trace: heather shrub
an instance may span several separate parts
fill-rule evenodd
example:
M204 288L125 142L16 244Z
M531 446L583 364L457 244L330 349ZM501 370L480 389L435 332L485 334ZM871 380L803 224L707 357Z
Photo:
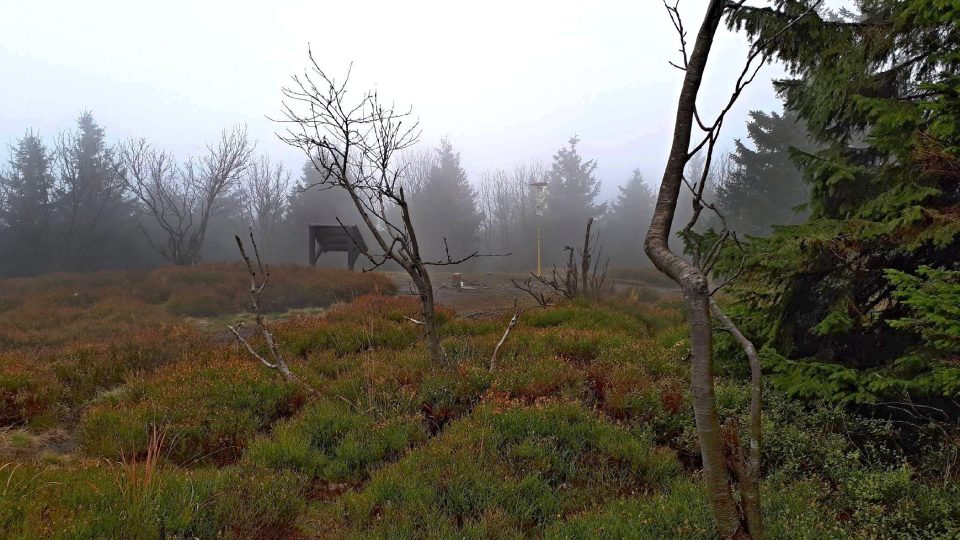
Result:
M249 276L241 263L208 263L192 267L180 267L172 266L156 269L146 276L143 286L145 290L171 291L165 306L173 313L182 315L203 316L219 315L245 311L248 300L247 292ZM337 269L290 265L277 265L270 268L270 284L268 292L262 298L264 310L269 312L309 307L323 307L346 301L365 294L383 294L393 292L396 288L389 279L379 274L364 274Z
M46 424L51 422L57 413L57 405L63 398L65 391L62 384L53 371L46 366L39 366L23 356L13 353L0 355L0 426L34 423Z
M200 355L206 339L196 330L187 326L173 325L159 328L132 331L95 342L70 344L58 348L38 350L19 350L0 355L0 425L20 423L48 424L75 409L101 392L121 384L128 377L135 374L147 374L162 366L179 361L189 353Z
M569 512L587 507L604 494L633 490L639 492L666 481L679 471L671 452L652 446L648 437L631 432L596 417L592 412L572 403L550 403L539 407L498 409L489 405L476 409L469 417L454 423L419 450L374 473L369 484L362 491L346 494L336 509L348 530L341 532L363 531L374 536L394 530L394 524L415 536L429 536L443 532L456 535L527 534Z
M248 309L248 276L242 263L208 263L190 267L164 267L149 271L105 271L81 274L48 274L32 278L0 279L0 345L13 348L86 342L174 322L181 316L216 316L244 312ZM271 269L271 286L263 298L265 311L278 311L308 307L324 307L363 295L391 293L396 289L388 277L378 274L362 274L342 270L289 265L280 265Z
M586 380L582 372L570 364L557 357L547 356L517 359L503 365L497 373L492 385L494 391L503 393L511 399L519 399L532 402L540 398L563 396L575 397L583 394L586 387Z
M543 536L550 540L569 539L616 538L642 540L657 540L667 538L702 539L706 540L715 538L713 524L701 484L694 479L685 478L674 481L664 490L645 497L617 499L602 505L597 509L575 516L549 527ZM822 503L823 486L812 483L802 483L791 486L767 486L764 492L765 535L770 538L801 540L847 538L851 532L838 523Z
M119 390L103 395L84 411L79 425L81 446L86 454L116 459L121 455L136 456L146 453L149 431L155 428L167 433L168 442L164 455L172 461L183 464L210 462L229 463L239 457L250 438L276 421L295 412L305 399L300 390L283 380L275 373L248 359L225 358L202 364L184 361L151 376L133 380Z
M342 404L319 402L307 407L296 416L278 426L269 436L261 437L252 443L246 457L253 463L274 470L291 470L308 478L329 481L357 480L363 478L370 468L382 462L395 459L409 447L426 439L426 431L420 417L402 417L376 423L366 416L351 412Z

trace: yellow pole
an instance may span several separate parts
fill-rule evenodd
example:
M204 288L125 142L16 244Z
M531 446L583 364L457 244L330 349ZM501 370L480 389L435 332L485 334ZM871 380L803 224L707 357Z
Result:
M538 215L537 220L537 276L540 277L542 276L541 269L541 237L540 233L541 229L540 225L541 221L540 217Z

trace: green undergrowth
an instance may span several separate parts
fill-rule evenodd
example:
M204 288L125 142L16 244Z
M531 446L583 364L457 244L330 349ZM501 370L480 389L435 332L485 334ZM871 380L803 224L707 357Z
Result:
M437 365L428 358L419 327L407 319L419 317L415 298L367 296L334 306L321 316L299 313L274 323L277 340L299 381L289 383L234 344L201 339L194 331L173 342L159 339L155 354L145 349L90 349L83 358L92 370L120 355L142 368L111 371L112 388L64 384L68 377L32 378L27 367L17 373L23 384L56 389L75 403L75 452L0 464L0 537L21 538L712 538L711 523L699 477L700 464L689 391L686 336L681 311L673 298L642 300L633 296L594 303L572 302L525 312L501 349L494 372L489 371L490 356L509 318L468 320L442 308L442 342L448 358ZM764 426L764 501L769 538L949 538L960 531L960 495L956 487L957 437L933 424L906 431L902 423L864 417L837 405L798 403L768 387ZM725 370L715 389L720 414L745 424L750 391L736 370ZM17 397L13 398L25 417L42 406Z
M0 538L110 539L139 540L167 538L288 538L294 531L292 524L303 507L304 484L293 474L249 467L179 469L165 466L150 469L142 465L126 465L103 462L85 462L72 465L10 464L0 471L3 487L0 491Z
M566 402L499 410L496 404L483 405L465 419L457 422L425 446L395 464L380 470L363 489L346 495L329 509L336 517L331 520L345 527L337 534L382 537L397 534L410 537L446 537L457 536L516 537L590 505L594 501L619 494L640 495L679 473L680 467L671 450L655 446L649 433L633 432L598 416L581 405Z

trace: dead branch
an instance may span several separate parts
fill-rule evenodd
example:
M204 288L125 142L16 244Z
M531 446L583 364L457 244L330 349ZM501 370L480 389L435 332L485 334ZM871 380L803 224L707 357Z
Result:
M244 323L240 322L236 328L227 324L227 328L234 334L238 341L240 343L245 346L248 352L266 366L271 369L277 369L277 365L269 362L258 353L240 333Z
M287 380L292 381L297 379L289 369L271 333L267 327L265 318L262 313L261 308L260 296L268 283L270 274L269 267L263 265L253 233L251 228L250 238L256 261L256 268L247 254L242 241L238 235L234 236L250 277L250 284L249 293L251 310L254 314L258 332L266 343L270 358L270 362L255 351L248 341L243 338L239 331L242 324L235 328L228 325L228 327L238 340L252 355L263 363L266 367L280 371ZM258 281L258 273L262 276Z
M537 303L541 307L547 307L551 305L550 300L550 295L543 291L534 290L533 280L537 277L531 273L532 277L527 279L522 282L518 282L512 278L511 281L514 287L530 295Z
M584 240L584 246L581 252L582 284L582 289L585 295L589 290L589 277L591 257L592 253L590 248L591 230L594 221L594 217L590 217L587 222Z
M507 326L501 338L495 347L489 363L489 371L492 372L496 369L496 362L499 351L509 335L518 322L521 311L518 302L515 297L514 302L514 313Z

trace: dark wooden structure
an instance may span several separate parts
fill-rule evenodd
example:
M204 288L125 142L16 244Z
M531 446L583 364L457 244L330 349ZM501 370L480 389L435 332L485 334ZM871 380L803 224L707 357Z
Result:
M358 227L354 225L347 226L335 225L322 225L310 224L309 229L309 254L311 266L315 266L320 255L326 252L346 252L348 256L348 268L353 271L355 263L362 251L366 251L367 247Z

